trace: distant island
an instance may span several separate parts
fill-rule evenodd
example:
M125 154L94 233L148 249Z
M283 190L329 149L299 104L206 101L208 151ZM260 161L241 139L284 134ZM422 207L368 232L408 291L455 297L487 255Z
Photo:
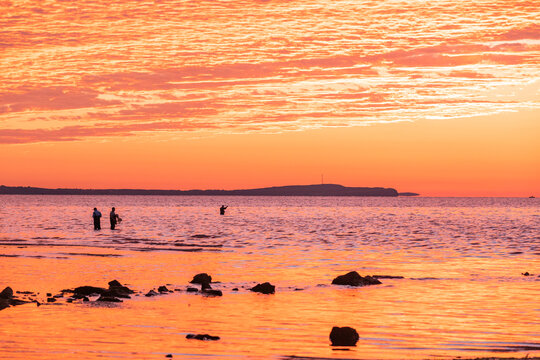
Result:
M34 187L27 187L17 186L13 187L0 185L0 194L33 195L170 195L200 195L223 196L383 196L387 197L406 196L415 196L420 195L415 193L398 193L394 188L370 187L347 187L335 184L318 184L314 185L301 185L281 186L251 189L229 190L155 190L133 189L72 189L60 188L54 189Z

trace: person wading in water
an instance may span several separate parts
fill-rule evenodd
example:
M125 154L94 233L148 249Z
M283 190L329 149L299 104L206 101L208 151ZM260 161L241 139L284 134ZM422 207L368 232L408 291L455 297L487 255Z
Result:
M94 230L101 230L100 220L102 215L101 212L98 211L97 208L94 208L93 215L92 213L94 224Z
M112 209L110 213L110 220L111 230L114 230L117 223L121 221L121 219L118 214L115 213L115 207L112 207Z
M228 206L222 205L220 208L220 215L225 215L225 210L226 210Z

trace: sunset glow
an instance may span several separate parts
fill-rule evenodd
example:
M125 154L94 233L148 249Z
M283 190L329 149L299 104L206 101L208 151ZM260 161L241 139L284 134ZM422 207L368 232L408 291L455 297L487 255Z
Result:
M74 3L63 1L0 1L0 184L54 187L182 189L238 188L317 183L322 181L352 186L385 186L429 196L540 196L540 7L537 1L356 1L344 0L272 1L194 1L112 2L87 0Z

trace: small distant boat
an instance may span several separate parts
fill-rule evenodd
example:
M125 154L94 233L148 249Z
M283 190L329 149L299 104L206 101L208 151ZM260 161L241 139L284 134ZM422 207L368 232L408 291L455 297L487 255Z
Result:
M533 195L529 196L529 198L535 198L535 196L531 196Z

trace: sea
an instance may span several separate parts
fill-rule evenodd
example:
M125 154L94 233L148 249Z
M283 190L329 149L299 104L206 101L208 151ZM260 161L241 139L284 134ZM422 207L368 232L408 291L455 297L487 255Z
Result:
M36 301L0 310L0 359L285 359L438 359L540 356L540 199L518 198L357 197L129 196L49 196L1 195L0 200L0 291L9 285L19 298ZM114 279L136 291L130 298L118 303L76 300L70 303L60 291L86 285L105 287ZM380 276L381 284L361 287L331 285L333 278L354 270L362 276ZM355 328L360 337L355 346L337 347L330 344L329 334L334 326ZM222 290L223 297L187 292L192 277L200 272L212 275L212 288ZM274 295L249 291L254 285L266 282L276 286ZM113 205L123 221L113 230L109 229L108 214ZM101 231L93 230L92 211L96 206L103 214ZM185 338L189 334L209 334L221 338L213 342ZM170 292L148 297L144 295L165 285ZM228 206L225 215L218 213L221 205ZM55 302L46 301L57 294Z

